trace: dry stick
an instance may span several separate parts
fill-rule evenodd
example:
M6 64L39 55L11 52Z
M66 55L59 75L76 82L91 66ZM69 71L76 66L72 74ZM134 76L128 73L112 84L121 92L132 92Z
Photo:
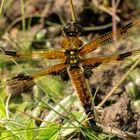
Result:
M1 1L0 10L0 16L2 16L2 11L4 6L5 0L3 0Z
M131 67L128 71L123 77L120 81L108 94L101 102L97 107L97 108L101 108L103 105L110 97L121 84L126 78L129 74L138 64L139 62L140 64L140 57Z
M110 127L104 126L101 124L97 123L97 127L98 126L102 128L104 133L115 136L117 136L124 139L125 137L126 140L129 139L130 140L130 137L132 139L133 137L133 139L138 137L136 134L129 132L124 131L117 128Z
M103 11L108 14L112 16L113 15L112 10L109 6L109 8L103 5L104 4L98 4L100 3L96 0L92 0L92 2L96 8L97 8L102 11ZM117 21L120 21L120 18L117 16L115 17Z
M117 29L116 24L116 7L117 9L115 0L112 0L112 8L113 12L112 16L112 20L113 26L112 24L113 37L113 43L116 44L117 38L116 34L115 34Z
M33 116L21 111L18 109L17 110L17 111L31 118L41 122L45 122L47 124L51 122L48 122L39 118Z
M9 97L7 98L5 107L6 109L6 115L7 119L11 118L9 116L9 103L11 96L11 94L7 96Z
M76 22L76 19L75 12L72 0L69 0L70 4L70 6L72 17L73 22Z

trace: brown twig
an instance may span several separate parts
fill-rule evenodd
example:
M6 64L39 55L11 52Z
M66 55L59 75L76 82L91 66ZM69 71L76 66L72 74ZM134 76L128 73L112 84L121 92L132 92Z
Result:
M117 28L116 17L116 7L117 9L115 0L112 0L112 13L113 11L112 18L112 25L113 37L113 41L115 46L117 39L116 32Z

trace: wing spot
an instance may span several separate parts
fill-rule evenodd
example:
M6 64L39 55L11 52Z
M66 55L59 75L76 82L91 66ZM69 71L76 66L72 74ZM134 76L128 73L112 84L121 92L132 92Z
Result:
M122 60L126 57L128 57L132 55L132 52L126 52L128 53L120 54L117 60L120 61L118 60Z
M6 55L14 57L18 57L16 51L4 51L5 55Z

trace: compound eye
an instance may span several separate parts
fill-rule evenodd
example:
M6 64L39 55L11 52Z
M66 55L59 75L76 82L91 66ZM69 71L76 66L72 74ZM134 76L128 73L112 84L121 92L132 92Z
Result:
M78 37L79 36L83 33L77 29L75 29L75 31Z
M63 28L61 31L62 36L66 37L66 34Z
M67 34L71 31L68 30L70 30L68 26L66 26L62 28L62 35L65 37L69 35Z
M77 37L81 35L82 33L82 27L77 23L71 22L67 24L62 30L62 35L65 37Z

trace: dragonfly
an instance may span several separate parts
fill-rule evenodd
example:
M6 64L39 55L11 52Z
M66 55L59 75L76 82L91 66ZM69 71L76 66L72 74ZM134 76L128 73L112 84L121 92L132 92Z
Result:
M124 38L135 31L136 33L140 32L134 28L138 27L140 24L140 18L138 18L123 27L119 29L115 32L109 32L105 34L102 35L96 39L93 40L88 43L84 44L80 37L82 36L83 30L83 29L79 23L75 21L71 21L66 24L63 28L62 30L62 34L63 38L60 50L56 50L24 51L14 51L1 49L0 54L4 56L7 56L15 60L21 58L44 58L48 60L54 59L60 59L61 61L62 62L46 69L30 75L25 75L19 74L21 75L16 76L11 80L6 81L8 84L15 85L16 83L20 83L25 87L29 87L32 85L33 81L37 79L42 76L51 75L55 76L58 75L65 81L70 80L84 109L90 124L94 129L97 129L96 124L95 114L93 101L91 92L87 82L87 78L88 79L92 76L93 72L92 70L98 67L103 64L113 62L122 61L126 59L124 58L131 57L129 56L140 54L140 50L135 50L124 52L124 53L108 55L104 55L102 54L98 56L94 56L90 55L90 57L85 57L90 53L95 51L105 45L112 43L114 35L116 36L118 40Z

